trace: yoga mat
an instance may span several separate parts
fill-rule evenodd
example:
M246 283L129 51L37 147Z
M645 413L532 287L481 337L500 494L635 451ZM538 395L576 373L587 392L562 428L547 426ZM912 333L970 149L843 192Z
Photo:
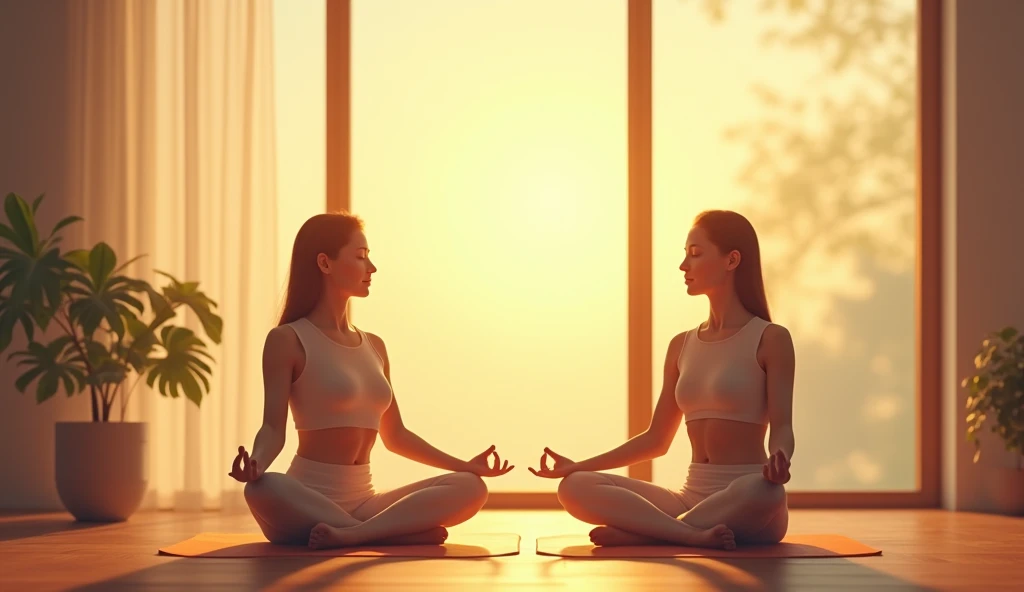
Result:
M501 533L450 535L444 545L365 546L318 550L299 545L291 546L270 544L261 533L244 534L232 533L202 533L187 540L159 549L160 554L185 557L220 558L290 557L302 556L317 557L413 557L436 558L473 558L515 555L519 553L520 535Z
M734 558L810 558L851 557L881 555L881 551L844 536L832 534L795 534L787 536L778 544L758 546L741 546L734 550L708 549L678 546L635 546L599 547L592 544L587 535L569 535L542 537L537 538L536 551L538 555L545 555L578 558L642 558L697 557Z

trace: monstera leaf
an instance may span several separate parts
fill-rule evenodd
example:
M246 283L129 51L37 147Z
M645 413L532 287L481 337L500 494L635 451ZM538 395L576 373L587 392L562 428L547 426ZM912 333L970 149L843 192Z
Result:
M18 323L22 323L27 337L30 341L34 335L33 320L31 312L27 306L22 302L15 303L8 296L0 295L0 352L4 351L10 344L13 338L13 332Z
M159 391L162 395L177 398L182 391L187 398L199 406L204 395L209 392L210 386L208 377L213 371L201 358L212 359L206 351L205 343L187 328L168 326L161 329L159 345L167 352L164 358L150 358L151 368L147 377L147 383L151 388L159 381Z
M118 356L137 372L142 373L145 369L149 361L149 356L159 341L151 326L134 317L126 317L126 323L127 332L133 338L128 342L122 341L119 345Z
M54 248L37 255L0 246L0 294L7 293L0 303L0 352L10 344L15 326L21 322L29 341L34 337L33 320L44 331L62 300L61 287L70 264L61 257L58 249ZM0 224L0 228L9 231L9 227Z
M94 246L88 255L87 260L78 253L70 256L77 266L71 273L74 282L65 288L67 292L76 296L69 308L70 317L83 328L85 335L90 336L98 329L104 319L110 328L121 340L125 333L124 317L135 317L143 312L144 306L133 293L139 281L120 275L111 275L116 265L116 256L108 244L101 242Z
M217 306L215 302L198 289L198 282L181 282L166 272L156 271L171 280L171 284L163 288L164 296L172 303L186 305L196 314L206 333L214 343L221 343L223 320L211 310Z
M66 395L71 396L84 388L87 382L85 368L77 360L81 358L75 355L72 339L67 336L63 336L46 345L35 342L29 343L26 350L12 353L7 359L19 359L17 365L30 367L16 381L15 386L22 394L28 386L38 378L38 384L36 397L38 402L43 402L55 394L59 385L63 384Z
M9 346L16 324L21 324L30 342L34 336L33 320L44 331L62 300L61 286L69 263L61 257L57 245L61 238L56 234L64 227L82 219L76 216L69 216L58 222L48 237L40 239L34 215L43 196L37 197L31 207L21 197L12 193L5 196L4 209L9 225L0 223L0 238L5 239L13 248L0 244L0 293L3 297L0 301L0 352Z

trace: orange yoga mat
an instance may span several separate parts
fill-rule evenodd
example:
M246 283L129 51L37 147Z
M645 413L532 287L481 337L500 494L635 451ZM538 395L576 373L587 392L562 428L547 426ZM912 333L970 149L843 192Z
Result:
M321 557L413 557L436 558L476 558L515 555L519 553L520 535L501 533L451 535L443 545L369 546L316 550L303 546L272 545L261 533L249 534L227 533L202 533L187 540L159 549L160 554L188 557L218 558L293 557L298 556Z
M844 536L832 534L794 534L786 537L779 544L759 546L742 546L732 551L676 546L633 546L599 547L592 544L587 535L566 535L537 538L536 554L576 558L643 558L698 557L733 558L810 558L851 557L881 555L881 551Z

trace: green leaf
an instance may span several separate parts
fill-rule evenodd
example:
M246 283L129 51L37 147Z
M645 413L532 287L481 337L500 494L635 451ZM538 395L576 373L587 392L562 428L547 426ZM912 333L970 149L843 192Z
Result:
M120 355L135 371L141 373L147 365L149 355L158 343L158 338L154 331L146 324L134 317L126 318L126 326L128 333L132 338L130 343L122 344Z
M86 354L84 359L79 351L72 356L71 360L84 366L87 360L91 371L85 378L86 384L99 387L109 384L120 384L127 376L127 367L114 357L104 344L92 340L84 341L84 347Z
M24 393L25 390L32 381L45 372L45 368L39 367L38 366L32 368L17 379L15 385L19 392Z
M18 236L10 226L0 223L0 237L8 241L20 250L24 252L23 246Z
M61 336L47 345L36 342L30 342L26 349L12 354L9 359L19 358L18 367L29 367L15 382L16 388L23 393L34 380L38 379L36 396L37 402L42 402L52 397L62 384L69 396L84 389L86 385L85 367L77 361L72 339L67 336Z
M9 289L0 307L0 317L5 319L0 325L0 352L9 344L10 332L16 323L21 323L28 337L32 339L31 323L35 323L45 329L51 317L60 306L64 297L60 288L66 282L67 270L70 264L61 257L57 249L50 249L37 257L26 253L16 253L0 267L0 292Z
M82 249L78 249L67 252L64 256L65 259L83 271L89 271L89 264L90 254L88 250Z
M91 336L100 326L104 320L120 339L124 337L125 328L124 318L144 313L144 304L133 295L133 289L138 285L136 280L120 276L108 277L99 288L93 285L89 278L78 273L72 275L78 284L68 288L69 292L76 294L79 298L75 299L69 307L69 312L73 321L81 326L87 336Z
M215 302L198 289L198 282L180 282L168 273L157 271L159 274L163 275L171 280L171 285L165 287L163 291L165 297L173 303L188 306L196 315L202 325L205 332L213 342L219 344L222 338L223 322L222 318L212 311L217 306Z
M104 242L100 242L94 246L89 255L89 263L88 270L94 285L97 289L101 289L116 266L116 255L110 246Z
M76 216L68 216L58 221L58 222L51 231L49 236L44 243L43 247L44 249L55 246L61 242L63 238L57 234L60 230L69 225L83 220L83 218Z
M37 387L36 399L37 403L41 403L49 399L56 393L59 383L57 378L50 374L43 374L40 378Z
M40 194L33 202L31 209L33 215L36 213L40 205L44 198L45 194Z
M5 198L4 209L15 238L12 242L27 254L36 255L36 248L39 242L34 218L30 206L19 196L11 192Z
M211 359L202 340L187 328L169 326L162 329L160 335L160 344L166 352L165 357L150 359L153 364L147 377L147 384L151 386L158 384L159 391L162 395L177 398L182 394L199 406L204 395L209 392L210 386L208 376L212 371L202 358Z
M24 328L26 321L30 323L32 319L30 310L21 303L14 303L4 296L0 296L0 352L5 351L10 345L13 340L14 329L20 322Z
M150 326L154 328L158 327L168 320L175 316L173 305L164 295L154 289L147 282L140 290L146 292L149 298L151 309L154 315L154 319Z
M1024 340L1014 327L1007 327L1000 331L992 333L983 343L976 362L979 374L964 380L963 385L969 388L971 394L967 398L967 408L971 412L966 419L969 426L966 433L967 439L978 447L975 457L975 463L980 456L981 443L977 434L984 429L997 435L1007 450L1019 450L1018 442L1024 442L1024 362Z
M71 224L78 222L83 221L83 217L71 215L64 218L57 222L51 232L51 236L55 235L59 231L65 227Z

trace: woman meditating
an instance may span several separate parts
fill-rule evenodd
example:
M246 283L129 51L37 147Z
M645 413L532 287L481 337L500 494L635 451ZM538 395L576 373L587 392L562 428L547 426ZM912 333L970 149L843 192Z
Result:
M792 410L795 358L792 338L786 328L771 322L762 276L759 247L755 232L748 220L736 212L716 210L698 214L687 238L685 256L680 266L690 295L706 295L711 308L707 321L672 338L665 358L663 388L647 430L609 452L576 463L545 447L536 476L559 479L558 500L574 518L599 526L589 533L595 545L645 545L666 544L733 549L739 544L766 544L781 541L788 528L788 513L785 489L794 448ZM598 471L627 466L666 454L684 417L693 454L683 489L677 492L651 483ZM768 452L763 446L769 425ZM548 455L555 463L547 467Z
M500 461L494 445L466 462L436 449L405 426L391 385L389 360L383 339L349 324L347 313L349 298L368 296L375 267L369 259L369 248L360 218L347 213L314 215L301 227L294 242L285 307L278 326L269 331L263 352L264 398L263 423L255 439L251 455L241 446L229 475L246 484L243 492L252 514L269 541L280 544L306 544L314 548L375 544L441 544L447 539L446 527L467 521L479 511L487 499L487 488L481 478L504 475L514 467ZM385 492L375 492L371 479L370 454L378 435L386 449L415 461L450 472ZM283 448L289 407L298 433L298 450L286 472L266 472Z

